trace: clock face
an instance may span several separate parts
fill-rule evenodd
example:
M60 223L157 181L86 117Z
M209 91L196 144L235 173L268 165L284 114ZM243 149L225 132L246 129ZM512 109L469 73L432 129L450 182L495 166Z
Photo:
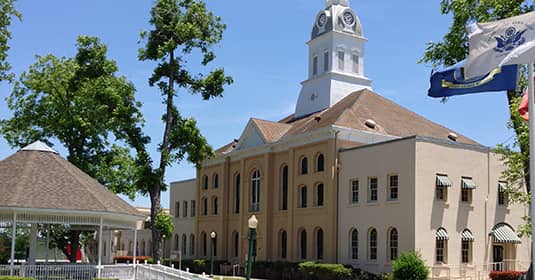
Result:
M345 11L343 14L343 20L346 25L350 26L354 24L355 20L353 13L352 13L349 11Z
M325 13L322 13L318 18L317 24L321 27L325 25L327 21L327 17Z

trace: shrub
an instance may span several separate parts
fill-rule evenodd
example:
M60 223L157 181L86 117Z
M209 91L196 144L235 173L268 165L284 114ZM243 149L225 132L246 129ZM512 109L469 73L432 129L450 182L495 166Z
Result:
M0 280L35 280L34 278L28 277L11 276L0 276Z
M407 279L418 280L424 280L428 278L429 273L429 269L428 269L418 253L414 252L402 252L398 258L392 262L392 275L394 280L403 280Z
M93 278L93 280L119 280L119 278Z
M347 268L340 264L327 264L317 263L310 261L305 262L301 262L298 266L299 271L303 272L313 279L349 279L352 274L352 269Z
M519 279L519 277L526 274L526 272L512 271L492 271L489 275L489 277L493 280L515 280Z

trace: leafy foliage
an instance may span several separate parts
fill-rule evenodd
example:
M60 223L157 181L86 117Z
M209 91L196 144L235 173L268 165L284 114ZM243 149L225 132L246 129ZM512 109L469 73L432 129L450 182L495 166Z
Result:
M22 227L17 227L16 231L15 246L15 259L26 259L27 255L27 250L26 250L29 246L29 229ZM4 230L0 232L0 264L7 264L10 258L11 254L11 245L12 229L10 228Z
M175 87L182 88L193 94L198 94L205 100L222 96L225 85L232 83L232 78L225 75L223 68L217 68L207 73L192 74L188 69L188 58L195 49L201 52L201 65L206 66L216 58L212 48L221 41L223 32L226 27L217 16L207 10L204 2L200 0L157 0L151 10L150 23L153 29L140 33L145 46L139 50L139 59L143 61L150 60L158 63L148 81L150 86L156 86L160 91L165 109L162 119L165 125L162 140L159 145L160 159L158 167L153 167L153 162L146 150L145 144L140 141L131 141L136 149L138 155L137 164L141 167L138 185L140 192L149 195L151 199L151 221L157 221L160 205L160 193L167 188L163 181L167 167L182 160L186 159L199 167L203 161L212 155L212 150L198 128L195 119L183 117L174 102L174 98L177 94ZM152 226L153 248L153 255L155 259L159 259L161 252L161 233L154 222ZM134 139L142 139L139 131L132 133Z
M174 229L173 218L169 215L165 213L162 209L160 209L157 215L155 226L159 231L162 236L164 236L171 237L174 231Z
M118 70L116 63L106 57L107 48L95 37L80 36L77 41L77 55L73 58L59 58L52 55L37 56L37 62L21 75L7 101L8 106L14 113L12 118L0 121L0 131L11 146L21 147L39 139L51 145L52 140L58 140L68 151L67 159L72 163L113 191L127 195L132 199L137 191L134 183L136 171L134 159L126 148L110 144L114 140L127 138L125 131L135 124L142 122L142 117L139 108L140 104L134 100L134 86L123 77L115 77Z
M419 280L423 280L427 279L429 274L429 270L419 255L415 252L402 252L397 259L392 262L392 274L394 280L403 280L408 279Z
M303 272L309 275L311 279L348 279L351 277L352 271L350 268L347 268L340 264L327 264L317 263L310 261L306 261L308 262L303 262L298 265L298 269Z
M11 66L7 60L8 52L10 48L7 42L13 37L9 29L8 29L11 24L13 18L20 19L22 18L21 14L15 9L14 4L15 0L0 0L0 81L3 80L13 81L14 75L10 72Z

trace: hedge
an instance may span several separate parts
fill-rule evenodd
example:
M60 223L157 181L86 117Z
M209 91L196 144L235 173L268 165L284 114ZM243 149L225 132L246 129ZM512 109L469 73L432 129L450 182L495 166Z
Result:
M325 264L309 261L298 264L298 270L308 275L312 279L349 279L352 274L352 270L349 268L347 268L340 264Z
M491 273L490 271L489 277L493 280L515 280L519 279L519 277L526 274L526 272L514 271L492 271Z
M0 280L35 280L35 278L27 277L11 276L0 276Z

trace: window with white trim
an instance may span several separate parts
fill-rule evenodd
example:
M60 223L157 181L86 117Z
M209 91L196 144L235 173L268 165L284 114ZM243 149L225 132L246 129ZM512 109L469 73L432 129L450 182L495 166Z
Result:
M330 55L328 50L327 49L324 53L324 70L323 68L324 72L330 71L329 70L329 55Z
M359 58L358 54L352 54L352 72L355 73L359 73Z
M368 190L369 189L368 201L373 202L377 201L378 199L378 179L375 177L371 177L368 181L369 186Z
M251 212L256 212L260 211L260 174L259 170L255 170L253 173L251 180Z
M350 203L355 204L359 202L359 180L357 179L355 179L350 181Z
M398 175L390 175L388 179L389 185L389 200L396 200L398 199L399 191L399 179Z
M317 56L313 56L312 61L312 73L314 76L318 74L318 58Z
M338 63L338 69L342 71L344 71L345 61L345 54L343 50L339 50L337 53Z

